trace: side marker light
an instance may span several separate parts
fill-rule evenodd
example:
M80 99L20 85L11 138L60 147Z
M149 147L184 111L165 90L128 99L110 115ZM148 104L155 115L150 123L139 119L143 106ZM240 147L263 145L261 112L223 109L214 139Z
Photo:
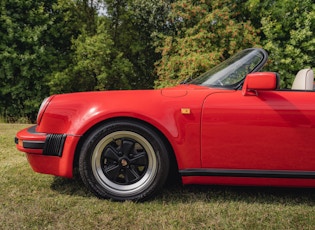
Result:
M190 108L181 108L181 113L187 115L191 113L191 112Z
M23 141L22 140L18 140L18 146L23 147Z

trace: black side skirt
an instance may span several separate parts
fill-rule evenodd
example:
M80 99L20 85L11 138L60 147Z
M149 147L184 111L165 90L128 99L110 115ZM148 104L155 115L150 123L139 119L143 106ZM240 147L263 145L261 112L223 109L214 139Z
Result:
M238 170L224 169L187 169L183 170L180 170L179 172L181 176L204 176L227 177L241 177L264 178L286 178L307 179L315 179L315 171L298 171L276 170L249 170L243 169L245 170L236 169Z

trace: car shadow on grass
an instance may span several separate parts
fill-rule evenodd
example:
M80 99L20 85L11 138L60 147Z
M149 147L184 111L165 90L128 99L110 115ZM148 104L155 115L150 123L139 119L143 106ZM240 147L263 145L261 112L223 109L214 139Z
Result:
M60 177L54 177L53 183L50 185L51 189L61 194L71 195L73 196L92 197L94 196L85 186L81 179L79 177L75 176L76 177L72 179Z
M248 203L279 204L304 205L315 206L315 188L296 188L262 187L226 186L190 185L184 186L177 182L172 184L168 184L156 195L150 200L148 202L178 203L205 202L231 202L236 201ZM58 177L55 177L51 185L51 189L61 194L85 197L96 197L85 186L79 177L75 177L75 179L70 179Z
M199 185L188 185L184 186L178 185L177 186L167 187L159 194L156 199L162 199L166 202L174 202L174 200L178 200L180 202L191 202L195 201L210 202L215 202L238 201L248 203L280 204L293 204L299 205L301 204L311 206L315 206L315 188L295 188L273 187L264 187L230 186Z

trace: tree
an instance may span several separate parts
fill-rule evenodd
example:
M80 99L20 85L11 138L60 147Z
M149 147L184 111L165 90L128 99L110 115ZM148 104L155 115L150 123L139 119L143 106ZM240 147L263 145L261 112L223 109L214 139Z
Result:
M83 33L75 40L73 40L73 47L72 45L73 52L72 63L63 71L55 73L50 82L51 93L59 93L81 91L103 90L108 89L129 89L130 86L128 77L133 75L132 64L127 60L123 58L121 53L114 51L113 42L106 29L105 22L100 18L96 34L90 37L87 33Z
M43 98L48 96L50 91L48 83L53 72L59 71L67 68L72 56L72 39L76 39L81 32L81 27L86 28L85 17L82 17L82 12L76 9L76 1L60 0L47 1L19 0L2 0L0 4L0 64L0 103L2 115L16 119L16 117L26 117L34 122L38 108Z
M104 3L106 10L106 14L98 16L95 20L95 31L87 28L91 28L94 26L82 27L82 33L77 39L73 39L71 49L73 54L67 68L60 71L56 71L51 77L49 84L52 93L70 92L92 90L152 88L156 75L154 71L154 64L161 56L155 52L154 41L152 35L162 29L166 31L165 22L165 12L168 8L168 1L152 0L105 0ZM79 2L88 2L92 2L87 0Z
M129 76L130 87L134 89L141 88L152 88L157 75L154 70L154 63L160 59L160 54L155 52L154 39L154 35L163 30L163 31L168 30L166 22L166 17L168 14L170 3L172 1L162 0L104 0L107 11L107 16L110 22L108 32L111 34L115 49L121 53L122 57L129 61L133 65L134 75Z
M232 54L241 49L256 46L259 42L259 38L257 34L257 30L251 25L250 21L238 21L240 12L237 11L237 5L231 0L216 1L198 0L192 2L187 0L180 0L172 4L172 12L168 20L175 26L175 36L163 35L160 36L163 42L158 49L162 53L162 58L156 64L157 72L160 78L156 82L156 87L162 87L177 84L189 77L194 78L228 57Z
M268 0L262 2L264 3L256 4L260 1L254 0L249 0L247 5L254 15L259 16L263 41L263 47L270 53L270 62L267 67L271 70L279 73L283 82L281 82L282 87L290 87L295 75L300 69L304 68L315 67L315 62L314 58L315 54L315 38L314 34L315 28L315 3L311 0L284 0L280 1Z
M3 114L10 117L23 116L30 116L38 107L42 97L48 91L43 80L45 74L49 69L50 55L47 54L47 38L45 35L49 27L52 22L47 9L52 7L53 0L50 5L39 1L33 1L27 0L23 1L15 0L7 0L1 1L0 10L0 38L1 42L0 49L0 93L1 97L0 104Z

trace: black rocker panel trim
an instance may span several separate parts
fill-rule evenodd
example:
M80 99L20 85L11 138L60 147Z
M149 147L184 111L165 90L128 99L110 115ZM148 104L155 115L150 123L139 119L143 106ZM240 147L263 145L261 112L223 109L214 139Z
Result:
M180 170L179 173L183 176L205 176L228 177L241 177L264 178L286 178L307 179L315 179L315 171L300 171L278 170L246 170L235 169L237 170L231 169L187 169L183 170Z

